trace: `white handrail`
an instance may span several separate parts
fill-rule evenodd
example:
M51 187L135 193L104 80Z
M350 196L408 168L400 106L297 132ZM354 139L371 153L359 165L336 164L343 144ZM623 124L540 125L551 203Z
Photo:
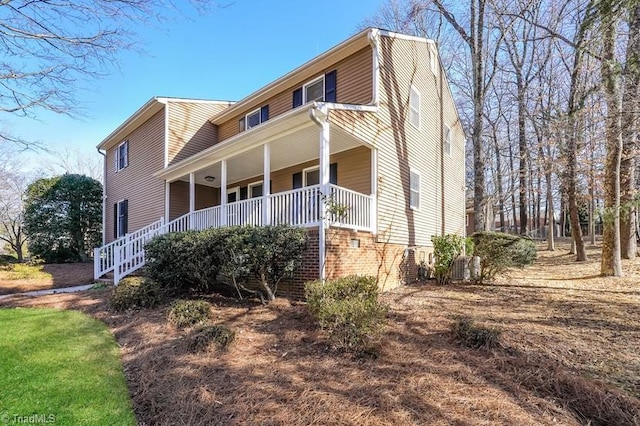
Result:
M125 276L141 268L146 262L144 246L151 238L165 233L221 227L223 223L229 226L263 226L264 197L257 197L190 212L166 223L162 219L134 233L128 238L115 241L96 250L96 264L94 274L114 271L114 280L116 284ZM314 185L269 195L269 210L266 215L270 224L285 224L293 226L315 226L325 219L334 226L367 231L371 230L373 219L372 210L375 206L374 197L334 185L330 185L330 194L321 194L320 185ZM110 268L106 271L101 262L103 257L107 259L105 264Z

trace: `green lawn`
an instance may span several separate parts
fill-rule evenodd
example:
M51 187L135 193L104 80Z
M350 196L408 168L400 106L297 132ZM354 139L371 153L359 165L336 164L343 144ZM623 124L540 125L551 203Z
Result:
M118 348L114 338L103 323L79 312L36 308L16 308L12 309L0 309L0 424L39 423L49 423L58 425L136 425L135 419L124 376Z

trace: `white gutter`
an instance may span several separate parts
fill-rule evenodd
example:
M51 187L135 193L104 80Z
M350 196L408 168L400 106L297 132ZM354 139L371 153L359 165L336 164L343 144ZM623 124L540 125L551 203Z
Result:
M106 245L106 204L107 198L106 189L107 167L107 161L106 152L102 152L97 146L98 153L103 156L104 160L103 161L103 184L102 193L103 191L102 200L102 245Z
M372 60L373 86L373 95L371 105L378 106L379 104L379 87L378 89L380 71L379 60L379 45L380 29L375 28L370 31L368 35L369 41L373 49Z

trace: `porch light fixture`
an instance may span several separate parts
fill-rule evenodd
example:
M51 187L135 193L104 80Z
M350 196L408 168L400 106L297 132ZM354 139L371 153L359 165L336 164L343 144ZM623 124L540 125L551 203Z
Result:
M214 182L215 178L216 177L208 175L204 177L205 180L210 183Z

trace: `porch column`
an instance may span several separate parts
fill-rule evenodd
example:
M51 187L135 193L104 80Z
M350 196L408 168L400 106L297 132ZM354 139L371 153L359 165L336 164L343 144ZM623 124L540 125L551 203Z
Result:
M221 226L227 226L227 165L227 160L221 160L221 176L220 197L221 213L220 218L221 222Z
M323 112L325 115L321 121L321 126L319 141L319 170L320 192L325 197L329 195L330 171L330 129L325 110ZM321 217L319 229L319 250L320 280L326 279L326 230L328 229L326 197L321 206Z
M271 193L270 182L270 158L271 152L270 147L270 143L266 143L263 147L263 178L262 221L263 225L270 225L271 212L270 211L270 197Z
M376 148L371 148L371 190L370 223L371 232L376 235L377 227L377 198L378 176L378 152Z
M170 221L170 183L169 181L165 181L165 211L164 218L166 224Z
M195 174L196 173L192 172L189 175L189 212L192 213L195 211Z
M193 220L193 215L192 215L195 210L195 173L190 171L189 176L189 214L190 212L189 219L189 229L195 229L195 224Z

